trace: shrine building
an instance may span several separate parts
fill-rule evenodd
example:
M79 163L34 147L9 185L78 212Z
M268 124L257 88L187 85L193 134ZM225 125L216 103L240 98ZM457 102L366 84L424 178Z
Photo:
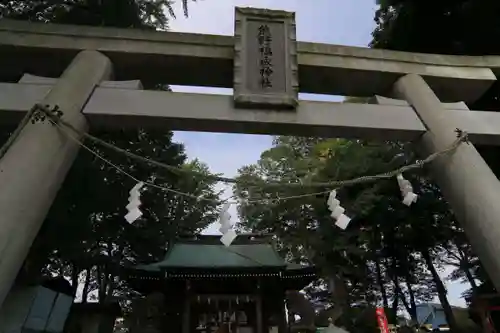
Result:
M316 269L312 266L305 266L286 262L278 253L269 235L246 234L238 236L231 246L227 247L220 243L220 236L196 236L189 239L180 239L171 246L161 262L137 266L128 272L128 281L132 288L146 295L151 301L139 305L146 318L137 326L137 330L142 330L147 327L184 333L205 332L217 332L262 333L272 332L283 333L288 331L285 307L285 292L301 290L316 278Z

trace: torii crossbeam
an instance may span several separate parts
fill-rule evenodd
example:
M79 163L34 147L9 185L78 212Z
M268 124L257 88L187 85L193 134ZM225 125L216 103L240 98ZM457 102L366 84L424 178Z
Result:
M409 140L417 142L423 155L445 149L456 139L455 127L467 131L472 143L500 145L500 113L469 110L464 104L477 100L496 80L496 74L500 73L500 57L462 57L408 53L320 44L296 42L294 15L288 12L237 8L234 37L29 23L0 20L0 122L15 122L36 103L58 105L64 112L64 119L83 132L90 126L117 127L135 126L183 130L357 138L376 140ZM55 127L30 123L0 162L0 305L4 300L79 148L59 133ZM432 173L496 286L500 289L500 203L500 183L472 144L463 144L453 154L442 157L431 165ZM234 88L234 96L190 94L143 90L139 80L145 87L157 83ZM298 101L299 92L361 96L381 95L397 99L375 98L376 104L353 104Z

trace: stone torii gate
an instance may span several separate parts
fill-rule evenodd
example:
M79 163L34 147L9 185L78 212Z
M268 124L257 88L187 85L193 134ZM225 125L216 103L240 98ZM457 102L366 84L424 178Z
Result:
M465 103L476 101L493 83L500 72L500 57L466 57L420 54L300 42L296 42L294 14L290 12L236 8L235 37L30 23L0 20L0 123L16 123L36 103L58 105L64 112L64 119L83 132L91 126L111 128L134 127L179 130L355 138L371 140L405 140L417 142L422 154L426 155L446 148L456 139L455 128L468 131L471 143L500 145L500 113L468 110ZM79 148L55 127L40 123L29 123L0 162L0 306L6 297L61 184ZM430 165L433 174L496 286L500 289L500 183L472 144L462 144L453 154L441 157ZM155 83L234 88L234 96L176 93L141 89ZM378 105L299 101L297 92L358 96L383 96L395 98L377 98Z

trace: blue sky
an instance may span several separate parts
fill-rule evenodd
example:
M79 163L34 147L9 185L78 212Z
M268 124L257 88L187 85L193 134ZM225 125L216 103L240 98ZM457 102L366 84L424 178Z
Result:
M171 31L226 35L233 35L234 25L234 6L243 6L284 10L296 12L297 30L298 40L312 42L358 46L367 46L371 38L371 33L375 26L373 18L376 9L375 0L311 0L307 1L299 0L201 0L189 3L189 19L181 16L180 0L176 6L178 18L170 22ZM268 136L246 135L217 133L175 132L174 139L185 144L187 153L190 158L197 158L206 163L214 173L222 173L227 176L235 176L239 167L256 162L263 151L270 147L272 138ZM450 302L455 305L464 305L464 301L459 298L465 287L457 283L450 283L445 281L449 294ZM224 94L232 94L231 89L217 89L175 86L173 91L182 91ZM301 99L318 100L339 100L340 97L303 94ZM211 226L204 232L209 233L217 233L217 226ZM231 211L233 220L237 220L236 212L234 207ZM225 195L230 197L231 191L226 188Z

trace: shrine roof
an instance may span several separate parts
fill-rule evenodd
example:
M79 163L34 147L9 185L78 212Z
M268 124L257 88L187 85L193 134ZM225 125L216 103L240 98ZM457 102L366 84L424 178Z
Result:
M182 239L178 241L168 250L164 260L153 264L136 266L136 269L151 271L158 271L172 269L236 269L265 268L288 269L293 270L303 268L300 265L287 263L277 252L270 239L264 235L248 234L238 236L231 246L227 247L220 243L220 236L204 235L189 239Z

